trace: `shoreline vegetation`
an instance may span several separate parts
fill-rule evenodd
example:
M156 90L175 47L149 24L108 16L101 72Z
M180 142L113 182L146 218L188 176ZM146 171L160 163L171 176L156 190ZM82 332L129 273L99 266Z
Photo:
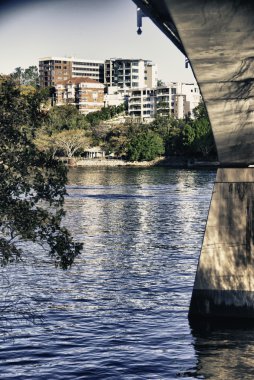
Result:
M136 119L132 119L128 116L124 105L106 107L99 111L83 115L72 105L56 106L46 110L42 126L36 131L34 142L39 150L46 153L70 166L151 166L158 165L172 167L218 166L216 149L210 124L204 104L200 103L193 111L193 117L187 116L183 119L177 119L172 115L168 115L168 109L163 113L158 113L149 123Z

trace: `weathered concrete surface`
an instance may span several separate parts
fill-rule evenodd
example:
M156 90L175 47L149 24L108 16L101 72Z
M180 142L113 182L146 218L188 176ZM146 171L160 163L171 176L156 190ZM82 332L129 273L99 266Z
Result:
M175 33L183 46L181 50L186 52L201 90L206 105L213 130L220 162L225 165L233 165L245 167L254 162L254 80L254 1L249 0L133 0L142 7L144 11L149 13L156 24L170 37L168 29Z
M194 286L190 309L190 317L197 316L224 316L254 318L254 312L254 168L246 169L218 169L216 180L214 188L201 253Z

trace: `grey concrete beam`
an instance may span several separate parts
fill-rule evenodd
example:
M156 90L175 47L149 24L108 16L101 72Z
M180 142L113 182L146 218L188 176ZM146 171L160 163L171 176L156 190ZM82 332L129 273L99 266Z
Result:
M220 162L224 165L239 165L245 167L254 162L254 96L254 43L254 2L250 0L145 0L133 0L139 2L145 11L149 8L152 19L156 19L156 23L163 31L163 23L168 20L171 24L174 23L179 37L193 69L207 108L214 135Z

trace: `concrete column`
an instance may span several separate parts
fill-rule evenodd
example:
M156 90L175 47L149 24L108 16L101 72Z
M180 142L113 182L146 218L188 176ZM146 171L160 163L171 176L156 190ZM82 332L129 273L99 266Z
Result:
M190 319L198 317L254 318L254 168L237 169L218 169L211 202L204 238L192 296L189 314Z

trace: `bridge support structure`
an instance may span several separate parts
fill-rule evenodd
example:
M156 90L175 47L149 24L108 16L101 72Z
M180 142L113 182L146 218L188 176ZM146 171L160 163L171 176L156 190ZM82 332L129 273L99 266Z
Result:
M212 196L208 218L192 296L189 314L190 319L197 317L220 317L243 318L254 318L254 194L254 168L228 169L218 169Z

